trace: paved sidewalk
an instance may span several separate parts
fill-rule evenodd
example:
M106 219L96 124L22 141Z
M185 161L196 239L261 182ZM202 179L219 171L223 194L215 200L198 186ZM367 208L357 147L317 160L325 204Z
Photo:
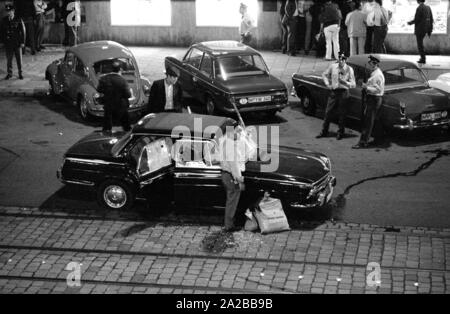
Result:
M67 217L64 213L46 213L34 208L27 209L0 207L0 293L240 293L450 293L450 229L401 228L393 227L388 229L367 225L328 222L316 225L312 228L299 228L286 232L266 235L242 231L226 235L220 232L220 226L146 220L144 221L92 216ZM71 271L66 269L70 262L77 262L81 268L81 287L67 287L66 279ZM374 274L379 264L379 275Z
M24 80L18 80L16 69L14 63L14 75L13 79L6 81L2 79L6 74L6 57L3 49L0 49L0 60L2 60L0 67L0 95L5 96L37 96L47 94L49 86L45 78L45 70L48 65L55 60L64 56L64 47L58 46L49 46L47 49L33 56L28 53L23 57ZM267 51L262 51L263 56L272 74L281 79L289 88L292 84L291 79L292 73L298 73L317 70L323 71L329 63L321 58L310 56L299 55L295 57L290 57L279 52ZM188 48L172 47L130 47L136 58L142 74L149 78L152 81L163 77L164 63L164 58L170 55L183 56ZM450 72L450 56L428 56L428 64L424 65L422 68L429 78L433 79L437 76L442 73ZM417 56L397 55L395 56L411 61L416 61Z

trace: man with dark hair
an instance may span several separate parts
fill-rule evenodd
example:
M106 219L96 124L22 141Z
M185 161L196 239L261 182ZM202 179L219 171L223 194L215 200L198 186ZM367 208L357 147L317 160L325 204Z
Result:
M6 4L5 8L8 14L2 21L0 28L0 41L4 43L6 52L7 64L7 74L5 80L11 79L12 75L12 62L14 56L16 59L19 77L19 79L23 80L22 71L22 49L25 43L25 27L23 23L22 19L15 15L15 10L14 6L10 4Z
M416 0L419 5L416 11L414 19L407 23L410 25L415 24L415 30L414 32L416 36L418 50L420 55L420 59L418 63L426 64L426 56L423 43L424 38L427 33L430 38L433 28L433 17L431 8L427 5L424 4L425 0Z
M353 68L346 64L346 55L340 51L338 63L331 63L322 76L325 84L331 92L328 99L322 131L316 138L326 137L328 134L329 125L331 120L331 116L334 111L337 111L339 116L339 130L337 134L337 140L341 140L345 134L345 121L347 102L349 95L348 89L356 86Z
M111 132L113 123L113 117L116 117L119 121L124 131L129 131L131 128L129 120L128 107L129 109L129 99L131 96L131 92L127 82L121 75L121 65L119 61L115 60L112 64L112 68L113 72L105 75L100 78L98 88L97 87L98 92L102 94L102 101L104 108L103 131L106 132Z
M30 48L32 56L36 54L35 31L35 24L34 20L35 16L35 10L34 6L33 1L29 0L15 0L14 3L18 17L22 19L24 23L26 32L25 31L26 37L26 45ZM23 48L23 52L25 55L25 48Z
M360 139L358 143L351 148L355 149L367 148L369 145L369 141L380 109L382 105L383 95L384 95L385 81L384 75L378 65L381 61L378 57L370 55L368 64L371 71L371 75L367 82L362 84L362 86L366 93L365 100L366 107L364 114L363 126ZM376 134L375 138L375 142L379 142L382 134Z
M176 68L172 66L166 64L166 71L165 69L166 78L154 81L151 87L148 105L148 113L169 112L182 112L182 91L180 86L178 83L178 79L180 75L180 71Z

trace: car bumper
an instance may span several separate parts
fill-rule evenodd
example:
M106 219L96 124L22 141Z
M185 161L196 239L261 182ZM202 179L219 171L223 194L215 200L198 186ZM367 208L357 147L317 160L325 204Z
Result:
M330 202L332 196L334 191L334 187L336 186L337 182L336 178L334 176L330 176L327 181L323 186L323 187L316 192L314 197L310 198L307 203L300 203L294 202L289 205L294 209L305 209L310 208L321 207L325 205Z
M450 126L450 119L448 119L432 122L434 121L426 122L419 122L413 121L410 119L405 120L403 123L399 124L395 124L392 126L396 129L403 130L410 130L430 128L448 126Z
M285 103L277 103L260 105L241 107L242 106L237 106L239 112L253 112L270 111L275 110L280 111L286 107L287 106L287 102ZM222 109L226 112L230 113L234 113L236 109L232 108L225 107Z

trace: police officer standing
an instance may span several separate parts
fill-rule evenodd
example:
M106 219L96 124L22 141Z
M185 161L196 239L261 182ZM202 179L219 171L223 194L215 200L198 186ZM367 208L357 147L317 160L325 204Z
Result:
M112 64L112 68L113 72L105 75L100 78L98 87L97 89L99 93L103 94L102 101L104 109L103 132L112 132L113 117L118 119L124 131L129 131L131 128L129 120L128 107L129 109L129 99L131 95L130 89L127 82L121 75L121 66L119 61L114 61Z
M11 4L6 4L5 7L8 15L3 19L0 28L0 40L4 43L6 52L7 62L7 74L5 80L11 79L12 75L12 61L14 56L15 56L17 64L19 79L23 80L22 71L22 49L25 43L25 27L23 22L20 18L15 15L15 7Z
M315 138L319 138L328 136L328 131L333 111L337 111L339 116L339 129L336 138L338 140L342 139L345 134L345 122L347 103L349 96L349 88L353 88L356 86L353 68L346 64L347 57L342 51L339 55L339 59L337 63L332 63L325 71L322 75L323 80L325 84L331 91L328 99L322 131Z
M363 126L359 143L351 147L355 149L367 148L369 145L369 140L377 117L382 104L383 94L384 96L385 79L383 73L378 65L380 61L377 57L370 55L368 63L371 71L371 75L367 82L362 84L362 86L365 92L365 108ZM377 134L374 141L378 141L381 134Z

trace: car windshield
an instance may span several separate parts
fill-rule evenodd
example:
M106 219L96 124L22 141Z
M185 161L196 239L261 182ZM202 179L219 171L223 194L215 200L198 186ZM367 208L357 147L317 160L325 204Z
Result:
M239 56L228 56L217 59L215 65L216 77L221 78L225 80L232 77L247 76L266 74L269 72L261 56L257 55L241 55Z
M122 73L127 74L134 74L135 70L134 63L133 65L133 60L129 58L115 58L111 59L108 59L99 61L95 63L94 64L94 68L96 75L100 75L110 73L112 72L112 63L115 61L119 61L121 64Z
M415 68L408 68L404 67L406 68L402 68L390 70L384 72L385 80L385 86L395 85L422 86L427 84L427 80L421 71Z

